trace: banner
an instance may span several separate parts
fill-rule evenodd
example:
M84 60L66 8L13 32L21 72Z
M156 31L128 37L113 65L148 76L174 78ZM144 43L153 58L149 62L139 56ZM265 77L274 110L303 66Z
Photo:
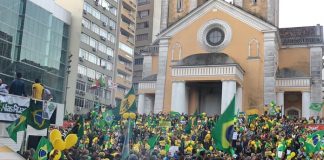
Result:
M57 104L49 101L43 101L43 110L42 117L45 119L50 119L57 106Z
M30 98L12 95L0 95L0 121L6 121L10 122L15 121L24 110L29 107L30 99Z
M159 124L160 127L171 127L171 121L165 121L167 120L163 121L160 121Z
M312 130L324 130L324 124L308 124L306 127Z

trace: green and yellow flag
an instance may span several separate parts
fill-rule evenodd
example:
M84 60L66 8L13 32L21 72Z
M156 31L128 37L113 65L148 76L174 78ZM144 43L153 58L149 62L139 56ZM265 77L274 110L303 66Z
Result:
M30 113L28 117L27 116L27 121L29 125L38 130L41 130L49 127L50 123L51 122L47 119L44 119L43 116L43 101L39 101L31 99L30 102L30 107L29 105Z
M81 139L83 137L84 133L84 119L82 115L80 115L78 120L75 125L72 129L69 134L77 134L78 138Z
M159 138L159 136L157 135L153 135L153 136L149 138L147 142L150 147L150 150L153 150L155 145Z
M232 150L231 146L232 136L234 128L235 110L235 96L234 96L229 105L223 114L220 116L212 130L212 137L216 145L217 150L221 150L228 153L232 153L231 150Z
M24 110L18 119L17 119L9 125L6 129L11 139L13 139L16 143L17 141L17 132L26 130L27 126L27 118L30 112L29 113L29 108L28 108Z
M137 112L136 99L136 97L133 86L131 88L125 97L124 97L119 106L120 110L120 114L123 114L127 112Z
M324 103L312 103L309 108L314 111L319 112L321 111L323 104Z
M53 147L52 146L50 142L47 138L43 137L42 137L37 146L36 152L34 153L33 158L36 160L47 160L47 155L49 154Z

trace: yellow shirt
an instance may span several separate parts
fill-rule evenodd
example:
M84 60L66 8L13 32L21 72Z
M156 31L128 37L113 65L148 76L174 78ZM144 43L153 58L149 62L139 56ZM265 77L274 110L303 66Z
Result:
M44 92L44 87L39 83L35 83L32 85L33 91L33 98L35 99L42 100L43 90Z

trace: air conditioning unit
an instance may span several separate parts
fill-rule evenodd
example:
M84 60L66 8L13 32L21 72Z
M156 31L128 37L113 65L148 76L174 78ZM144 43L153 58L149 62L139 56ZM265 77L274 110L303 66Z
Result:
M83 13L83 14L87 14L87 12L84 8Z
M98 100L99 98L99 96L95 96L95 99Z
M106 22L101 23L104 24L102 25L106 27L107 25L107 23Z
M112 60L112 57L108 55L108 60Z
M78 111L81 111L81 107L76 107L77 112Z
M100 66L104 69L106 69L106 66Z
M108 29L113 30L113 27L111 26L108 27L110 28Z
M83 62L83 58L81 57L79 57L79 61Z
M96 48L92 48L92 51L96 52Z
M81 26L84 27L84 23L82 23Z
M78 77L81 78L83 77L82 74L78 74Z
M106 7L103 7L103 10L106 10Z
M84 96L85 94L86 93L82 91L81 90L80 95Z
M99 5L98 1L95 1L95 5L98 6Z
M92 78L88 78L88 81L93 82L93 79Z
M100 39L104 41L106 41L106 38L102 36L100 36Z

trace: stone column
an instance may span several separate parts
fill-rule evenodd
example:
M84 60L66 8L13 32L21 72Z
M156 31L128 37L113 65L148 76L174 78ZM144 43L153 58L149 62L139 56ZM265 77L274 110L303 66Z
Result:
M309 108L310 104L310 100L311 96L310 92L304 91L306 92L302 92L302 117L304 117L308 119L310 116L310 110Z
M242 86L238 86L236 90L236 113L237 111L242 112L243 111L242 100L243 99L242 96Z
M282 116L285 114L284 109L284 92L277 92L277 96L276 94L277 98L277 104L276 102L277 105L283 107L281 108Z
M278 46L276 38L276 33L274 32L270 32L268 33L264 33L264 104L270 104L271 101L276 101L276 93L275 89L276 83L276 76L275 78L276 73L278 57Z
M188 108L186 104L187 104L186 99L187 101L186 87L185 82L173 82L172 84L172 88L171 111L179 112L180 113L188 113Z
M144 107L145 105L144 112L146 114L150 114L153 110L153 103L154 105L153 99L151 95L147 94L144 99Z
M161 12L161 17L160 30L162 31L167 28L168 20L168 12L169 8L168 10L169 4L169 0L162 0L161 5L161 9L162 7Z
M222 115L227 108L236 92L236 81L228 80L230 81L222 81L222 93L221 110Z
M166 67L167 63L168 47L168 39L161 39L159 45L159 57L158 68L158 72L156 84L155 98L154 107L154 113L158 113L162 111L163 111L164 99L164 92L165 86L166 72L167 68Z
M144 78L150 75L151 73L152 75L152 56L150 55L144 55L143 58L143 65L142 78Z
M144 99L145 95L143 94L139 94L138 99L138 112L139 114L143 114L144 112Z
M310 49L310 62L311 80L311 102L314 103L321 103L322 101L322 61L322 48L320 47L313 47L311 48Z

